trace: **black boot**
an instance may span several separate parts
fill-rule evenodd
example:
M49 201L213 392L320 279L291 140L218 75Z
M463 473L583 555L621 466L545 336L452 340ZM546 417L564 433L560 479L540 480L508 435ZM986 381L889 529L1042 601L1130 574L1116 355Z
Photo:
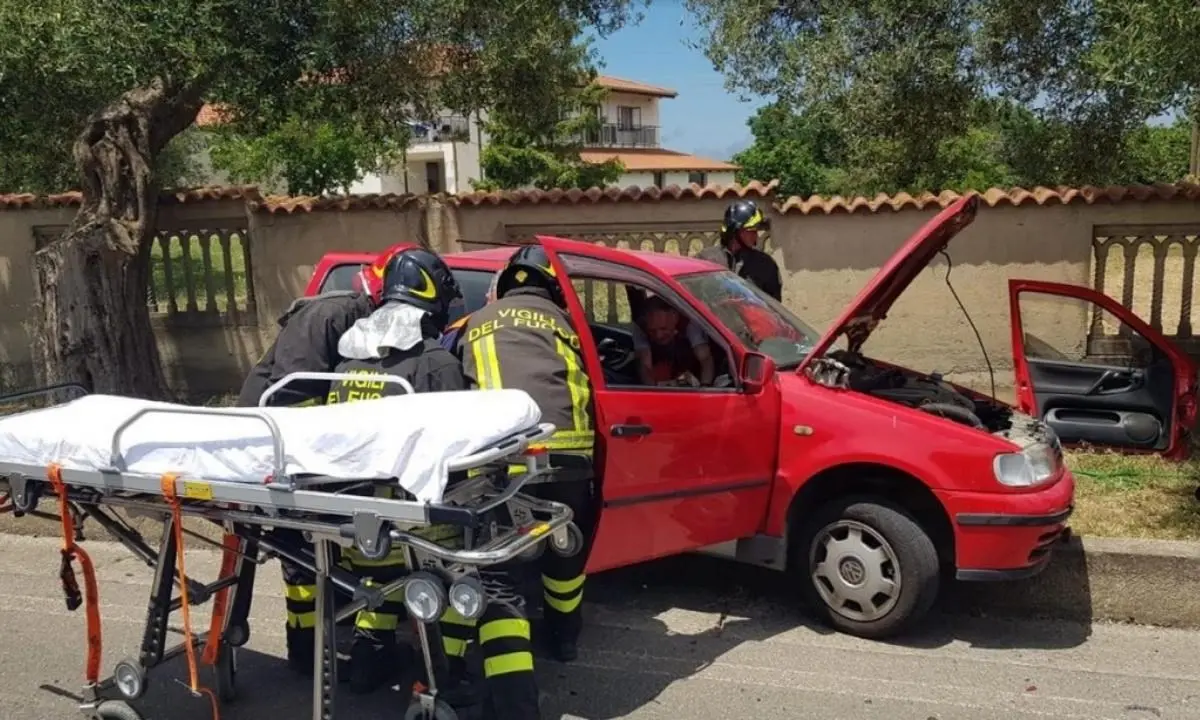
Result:
M296 628L288 626L286 630L287 658L289 668L293 671L305 676L311 677L313 673L315 645L315 633L313 629Z
M399 646L393 638L381 641L373 638L360 636L355 638L350 651L349 672L349 682L352 692L359 694L369 694L385 684L403 675L413 663L411 648Z

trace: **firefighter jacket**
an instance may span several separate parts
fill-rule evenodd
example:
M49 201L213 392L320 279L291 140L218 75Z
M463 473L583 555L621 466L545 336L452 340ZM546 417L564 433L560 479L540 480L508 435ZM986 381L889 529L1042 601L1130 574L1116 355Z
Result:
M337 366L336 373L395 375L408 381L416 393L467 390L460 361L433 339L426 339L416 346L403 350L393 350L382 358L358 359L346 359ZM326 400L327 404L373 399L406 393L399 384L386 382L347 380L340 380L333 384Z
M332 372L340 359L337 349L339 339L356 321L369 315L373 309L372 299L366 294L339 291L297 300L279 319L280 331L275 341L251 371L243 385L237 404L242 407L257 406L261 394L271 385L294 371ZM272 397L270 404L276 406L319 404L329 393L329 381L299 381L284 388Z
M552 450L591 455L594 443L592 387L584 368L579 339L566 313L552 301L543 289L521 288L474 312L470 317L460 339L463 367L470 386L485 390L507 388L523 390L531 396L540 408L543 422L553 423L557 430L547 445Z

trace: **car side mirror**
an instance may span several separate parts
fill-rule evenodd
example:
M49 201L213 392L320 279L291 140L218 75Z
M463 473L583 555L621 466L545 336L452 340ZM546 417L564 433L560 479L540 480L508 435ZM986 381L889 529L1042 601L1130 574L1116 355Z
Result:
M770 356L755 352L749 352L744 355L741 364L741 377L743 386L748 394L758 394L772 379L776 370L775 363Z

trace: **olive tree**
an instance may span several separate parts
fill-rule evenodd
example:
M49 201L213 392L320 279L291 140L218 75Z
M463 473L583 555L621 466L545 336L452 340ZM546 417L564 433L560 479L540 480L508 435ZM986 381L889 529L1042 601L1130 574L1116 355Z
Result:
M193 125L201 106L211 102L225 108L230 122L249 135L269 133L298 117L353 124L357 131L375 138L402 137L407 121L443 108L458 110L520 105L524 98L545 98L545 84L562 76L537 72L548 63L562 62L585 74L590 56L575 40L585 26L607 32L623 22L628 0L411 0L42 0L0 0L0 157L11 151L29 168L31 154L70 151L83 201L67 232L35 253L35 355L43 381L79 381L95 391L151 397L164 395L165 383L145 303L160 181L155 165L170 142Z

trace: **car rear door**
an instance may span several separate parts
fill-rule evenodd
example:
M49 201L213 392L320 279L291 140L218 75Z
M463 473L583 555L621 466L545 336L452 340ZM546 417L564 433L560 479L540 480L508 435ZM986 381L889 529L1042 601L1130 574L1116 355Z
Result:
M1188 456L1188 440L1196 412L1197 366L1177 345L1111 298L1090 288L1035 280L1010 280L1009 289L1017 402L1022 411L1044 419L1065 443L1082 443L1125 450L1155 452L1174 459Z
M681 388L608 386L602 372L594 334L572 280L604 280L649 288L672 304L689 309L689 321L702 323L710 333L716 330L695 308L687 291L640 258L593 245L560 239L539 238L562 278L571 316L581 341L593 387L597 441L596 460L601 479L602 511L587 571L594 572L708 547L757 534L765 521L776 463L780 398L774 380L756 393L745 392L733 376L733 387ZM713 352L728 352L734 377L740 364L742 349L713 343Z

